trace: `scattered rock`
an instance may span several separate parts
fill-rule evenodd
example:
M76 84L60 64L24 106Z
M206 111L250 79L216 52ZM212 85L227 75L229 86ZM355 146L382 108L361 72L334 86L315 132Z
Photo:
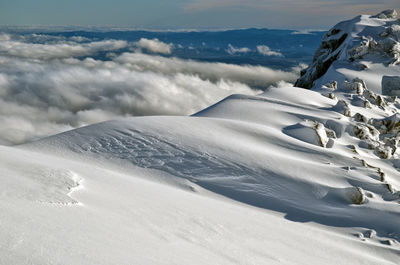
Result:
M368 37L362 36L358 38L355 38L353 42L356 44L353 44L352 48L349 48L347 52L347 56L350 61L354 61L362 58L366 55L372 52L375 52L377 46L377 42L371 37Z
M316 122L315 121L314 129L319 139L320 145L325 148L329 140L328 138L326 129L322 123ZM332 130L329 130L328 128L330 135L332 135L332 131L336 139L336 136Z
M364 235L361 233L359 232L354 235L359 238L364 241L365 241Z
M335 97L334 93L329 93L328 96L330 99L336 99L336 95Z
M387 9L389 10L385 10L378 14L374 16L375 18L384 19L393 19L397 18L398 15L395 9Z
M354 79L352 82L344 81L344 82L342 86L346 89L349 90L356 90L356 93L360 95L362 95L364 91L365 87L366 88L365 84L363 80L356 78L358 79Z
M392 157L392 149L390 147L386 146L381 146L381 145L377 147L376 146L375 151L376 155L380 158L384 159L388 159Z
M364 105L363 103L364 107L365 108L371 109L372 107L370 102L366 99L365 101L364 99Z
M372 229L368 230L364 233L365 238L369 238L370 239L376 236L376 231Z
M354 116L354 118L356 121L364 123L368 123L369 121L369 119L363 115L359 113L356 113Z
M397 135L400 131L400 114L398 113L395 114L389 117L382 119L375 119L371 121L372 125L375 127L379 129L380 133L385 134L386 134L390 133L394 135L395 134Z
M324 85L326 86L324 87L330 88L334 90L338 89L337 88L337 84L338 86L337 81L333 81Z
M386 101L384 99L381 95L377 95L377 98L375 104L384 109L387 105Z
M391 239L385 239L387 240L382 240L380 241L382 244L391 246L395 244L397 242L395 240Z
M358 152L356 148L356 146L352 145L347 146L352 150L352 152L356 153L357 155L358 153Z
M366 200L364 190L360 187L355 187L357 188L352 189L346 193L352 203L359 205L363 204L365 201Z
M359 107L365 107L365 97L364 97L361 95L351 95L351 103L350 101L351 105L353 105Z
M335 131L325 127L325 131L327 136L330 138L336 139L337 138L336 135Z
M392 156L396 154L399 148L400 135L395 137L387 138L386 136L384 139L384 144L392 149L392 153L391 154Z
M383 182L386 180L386 174L383 172L382 172L381 168L378 168L378 172L380 176L380 181Z
M357 124L353 127L353 131L355 136L360 139L367 139L377 141L379 141L379 131L375 129L372 125L360 123L358 124Z
M343 100L339 100L337 104L333 107L334 110L344 115L344 116L351 117L351 112L350 108L349 103Z
M395 190L394 190L392 185L388 183L386 183L386 186L390 193L393 194L395 193Z
M389 27L386 28L385 31L380 34L380 36L384 38L387 37L391 36L392 37L396 40L399 41L400 39L400 25L399 25L394 24Z

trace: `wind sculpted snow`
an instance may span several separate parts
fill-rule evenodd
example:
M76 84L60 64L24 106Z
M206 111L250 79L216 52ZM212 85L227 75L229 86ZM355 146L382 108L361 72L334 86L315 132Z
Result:
M247 204L285 213L287 219L304 222L315 222L327 225L343 227L362 227L375 230L381 238L399 239L400 233L397 224L399 193L390 191L385 183L381 182L378 172L372 167L367 167L363 163L370 163L380 167L397 191L398 186L397 171L388 164L383 164L372 157L358 156L351 147L355 140L347 139L352 125L340 114L331 110L337 102L314 92L291 87L273 89L257 97L235 95L191 117L159 117L133 118L108 122L55 136L33 144L33 146L52 146L101 160L132 164L139 167L159 170L178 177L186 179L212 191ZM318 135L312 126L307 132L292 130L292 126L305 120L318 121L340 132L343 127L344 133L331 148L323 148L318 139ZM314 131L316 141L304 140L303 134L310 136ZM301 95L300 99L291 100L291 94ZM357 197L367 196L363 203Z

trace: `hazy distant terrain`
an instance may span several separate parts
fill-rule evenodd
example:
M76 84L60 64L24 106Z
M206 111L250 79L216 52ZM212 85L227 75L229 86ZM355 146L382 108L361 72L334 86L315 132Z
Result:
M174 56L186 59L193 59L202 61L257 65L261 65L286 70L301 63L310 63L314 53L319 44L321 39L325 32L323 31L302 31L286 30L264 29L246 29L215 31L146 31L142 30L132 31L107 31L107 28L102 30L90 31L90 29L82 30L72 30L57 32L57 29L36 29L10 28L2 27L3 32L22 34L28 38L32 34L52 36L56 38L61 38L82 37L82 42L105 40L111 39L132 42L139 41L141 38L152 39L156 38L165 43L172 44L173 48L170 56ZM268 46L271 50L280 52L284 57L276 56L268 56L257 51L257 46L262 45ZM36 39L32 38L31 41L40 43L45 41L39 38ZM121 48L120 52L127 51ZM95 55L100 58L102 54ZM235 51L229 48L238 49Z

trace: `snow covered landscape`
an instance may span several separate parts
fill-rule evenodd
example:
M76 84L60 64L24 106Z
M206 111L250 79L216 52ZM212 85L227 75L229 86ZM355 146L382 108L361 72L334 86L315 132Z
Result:
M395 10L387 10L375 15L361 15L336 25L325 34L311 64L303 70L293 86L295 71L272 70L266 67L246 66L196 61L127 52L115 57L108 63L98 60L64 58L55 48L33 44L35 53L23 58L24 42L2 35L0 64L13 65L15 70L3 70L6 74L0 76L0 95L4 113L24 117L38 112L38 123L51 129L42 132L27 123L21 135L17 135L14 122L1 132L0 165L0 264L297 264L400 264L400 19ZM82 110L77 104L70 108L53 105L45 111L34 109L38 104L28 92L11 94L14 73L34 68L36 72L47 72L51 66L57 74L46 76L49 81L64 80L67 88L54 86L61 93L90 107L95 95L77 94L65 76L100 65L98 85L114 77L123 84L118 87L123 105L124 81L139 85L156 76L159 85L148 94L138 97L147 103L164 86L173 87L167 90L169 102L162 110L176 116L140 116L142 109L137 110L139 116L131 117L121 108L119 112L94 110L88 115L75 116L59 115L65 111ZM198 91L181 89L195 83L223 99L216 103ZM112 93L108 89L96 90L88 83L89 78L81 84L90 91L102 91L99 97L105 98ZM94 49L98 46L81 44L80 48L68 48L72 54ZM265 90L249 88L260 87L267 82L262 75L278 76ZM23 77L38 86L42 83L36 75L28 73ZM191 102L175 109L174 104L180 96ZM112 52L125 43L109 42L107 52ZM145 70L150 61L156 66L158 75ZM19 96L15 104L7 103L6 95ZM139 71L140 79L128 78L130 71ZM55 61L46 64L43 51ZM22 111L19 107L27 102L32 105ZM176 115L181 109L193 115ZM72 120L78 129L64 124ZM52 93L42 90L43 98ZM91 75L88 69L80 78ZM214 82L222 72L222 81ZM107 109L109 101L101 101ZM4 50L16 53L4 55Z

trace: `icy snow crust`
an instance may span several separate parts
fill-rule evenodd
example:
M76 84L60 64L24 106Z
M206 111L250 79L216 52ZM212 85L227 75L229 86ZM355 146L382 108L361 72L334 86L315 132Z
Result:
M67 132L18 147L0 147L0 179L3 184L0 189L0 264L398 264L400 257L400 164L399 160L400 102L398 98L380 95L380 78L390 69L394 75L399 72L399 64L387 63L389 57L382 56L382 62L371 60L367 69L356 69L346 57L336 60L324 75L313 81L312 91L296 87L272 88L259 96L233 95L191 117L134 117L105 122ZM397 23L391 11L374 17L362 16L338 25L350 36L345 42L353 42L361 31L375 32L377 26L383 31Z

